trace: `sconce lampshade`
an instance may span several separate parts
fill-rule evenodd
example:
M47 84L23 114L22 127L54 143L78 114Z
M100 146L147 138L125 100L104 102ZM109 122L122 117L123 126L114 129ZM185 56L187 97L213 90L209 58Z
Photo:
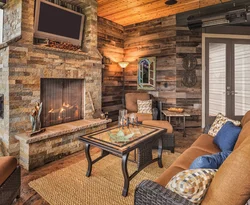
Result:
M128 66L129 62L128 62L122 61L124 62L120 62L118 63L121 68L126 68Z

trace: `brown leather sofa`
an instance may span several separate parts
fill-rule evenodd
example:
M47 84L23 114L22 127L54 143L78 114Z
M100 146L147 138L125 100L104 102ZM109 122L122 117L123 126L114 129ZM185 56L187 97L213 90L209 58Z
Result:
M21 176L20 173L20 167L18 166L16 158L11 156L8 156L4 157L0 157L0 205L9 205L13 203L14 199L19 197L20 195Z
M138 121L141 122L147 120L156 120L158 113L158 109L153 106L152 110L152 114L144 114L138 113L137 112L138 110L137 104L137 100L148 100L152 99L152 96L147 93L127 93L125 96L125 100L126 108L129 114L130 113L137 113L137 118L138 116Z
M202 203L202 205L242 205L246 204L250 197L250 111L248 111L241 121L242 126L242 130L235 145L234 149L230 156L225 161L219 169L212 182ZM165 188L166 185L173 176L182 171L188 169L195 158L202 155L213 154L221 151L213 142L213 137L207 134L202 134L192 145L192 146L183 153L169 168L165 170L161 176L154 181L146 180L140 183L137 187L135 193L135 205L154 204L160 205L161 204L170 205L184 204L189 205L194 204Z

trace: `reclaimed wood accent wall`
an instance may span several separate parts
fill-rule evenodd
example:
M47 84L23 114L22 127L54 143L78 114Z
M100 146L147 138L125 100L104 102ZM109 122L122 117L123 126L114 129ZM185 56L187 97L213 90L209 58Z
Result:
M177 92L176 99L176 105L184 108L194 115L201 115L202 88L202 53L201 55L202 49L202 35L201 31L191 31L186 27L176 27L177 32L176 45L176 94ZM183 59L188 55L186 54L190 54L197 59L197 65L195 68L195 72L197 77L197 81L196 85L190 88L183 86L182 79L186 72L183 66Z
M148 92L160 100L164 102L165 108L173 106L183 107L191 113L200 115L201 103L201 43L201 33L191 31L186 27L176 27L176 16L175 16L166 17L124 27L115 23L100 17L98 19L98 48L104 57L103 80L103 91L102 104L104 112L109 112L109 116L114 120L117 120L118 112L122 107L122 88L123 76L122 70L117 63L124 60L130 62L125 71L125 93L138 92ZM138 59L142 57L156 57L156 91L143 91L137 90L137 77ZM188 88L183 85L182 81L185 71L182 64L183 60L187 54L193 54L197 59L198 64L196 68L197 82L194 87ZM194 107L200 107L200 109L194 109Z
M125 60L130 62L129 66L126 68L125 77L126 92L137 92L137 73L138 59L142 57L156 57L156 91L151 91L150 93L159 98L164 98L170 104L176 104L176 16L171 16L132 25L125 27Z
M196 115L200 115L201 103L201 73L201 33L191 31L186 27L176 27L176 16L170 16L124 27L125 31L125 42L124 46L125 50L125 60L131 62L125 71L125 78L126 92L144 92L137 90L137 69L138 59L142 57L151 57L155 56L157 58L156 67L156 79L157 83L155 91L148 91L164 103L165 108L173 106L183 107L192 114ZM183 63L183 59L187 54L191 54L196 57L198 63L196 68L197 82L195 86L191 88L185 87L182 82L182 78L186 74L182 64Z
M110 118L114 121L116 121L119 113L119 111L122 107L122 96L123 76L122 69L118 64L118 62L123 61L124 55L124 30L122 26L110 21L100 17L98 17L98 48L103 56L102 88L102 106L103 112L108 112Z

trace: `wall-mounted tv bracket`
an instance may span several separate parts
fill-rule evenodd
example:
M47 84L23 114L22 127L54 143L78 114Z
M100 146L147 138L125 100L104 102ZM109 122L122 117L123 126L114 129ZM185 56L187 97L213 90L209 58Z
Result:
M4 117L4 95L2 94L0 94L0 119L3 119Z

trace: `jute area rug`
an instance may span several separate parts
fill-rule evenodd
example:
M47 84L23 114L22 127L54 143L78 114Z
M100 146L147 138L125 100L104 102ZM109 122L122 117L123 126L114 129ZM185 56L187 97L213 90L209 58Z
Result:
M121 158L109 155L92 166L92 174L89 178L85 176L87 167L87 161L85 160L79 162L68 167L54 172L29 183L30 188L31 187L43 197L46 201L52 205L120 205L118 204L127 205L132 205L134 201L134 192L135 188L142 180L147 179L154 180L168 167L175 161L180 154L178 153L173 154L167 151L163 151L163 164L164 168L159 168L157 162L150 165L141 171L130 183L129 192L127 198L121 195L123 187L123 177L121 167ZM136 165L129 161L128 167L130 174L136 169ZM93 158L99 156L96 154Z

